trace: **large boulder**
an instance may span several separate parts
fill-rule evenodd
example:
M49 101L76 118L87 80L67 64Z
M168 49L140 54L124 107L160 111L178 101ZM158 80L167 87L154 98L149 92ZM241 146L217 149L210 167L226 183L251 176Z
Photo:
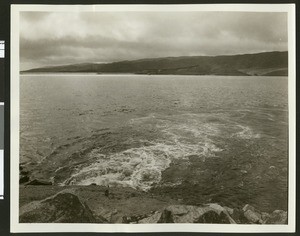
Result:
M91 211L87 205L80 201L78 197L72 193L64 192L59 193L41 201L35 201L28 204L20 208L20 212L19 219L20 223L92 223L96 222L96 221Z
M226 209L221 206L217 204L208 204L200 207L196 206L176 205L171 205L164 209L158 222L159 223L215 223L232 224L236 223L230 216Z

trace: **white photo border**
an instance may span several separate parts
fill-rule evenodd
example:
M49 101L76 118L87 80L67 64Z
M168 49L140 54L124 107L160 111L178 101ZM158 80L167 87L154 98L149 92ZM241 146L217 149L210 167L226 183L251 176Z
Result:
M295 4L221 4L155 5L79 5L51 5L11 4L11 89L10 93L11 105L10 109L11 119L11 145L10 149L11 157L11 182L10 207L11 211L10 218L10 228L12 233L29 232L136 232L220 232L224 233L231 232L272 233L291 232L295 232L296 190L296 119L296 74L295 21ZM20 67L19 44L19 14L24 11L66 11L71 12L84 11L88 12L101 11L112 11L116 12L120 11L168 11L172 12L193 11L221 11L268 12L286 12L288 16L288 91L289 129L289 151L288 210L288 225L251 225L207 224L101 224L53 223L19 223L19 116L19 71Z

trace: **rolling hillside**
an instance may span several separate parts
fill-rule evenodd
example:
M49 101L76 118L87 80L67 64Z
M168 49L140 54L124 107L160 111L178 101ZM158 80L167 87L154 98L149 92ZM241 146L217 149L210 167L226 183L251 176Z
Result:
M124 61L102 64L88 63L37 68L25 71L21 73L31 72L29 73L40 72L83 72L106 73L123 73L146 74L166 74L199 75L255 75L278 76L286 76L288 72L288 52L263 52L265 53L221 56L192 56L176 57L156 58L128 61Z

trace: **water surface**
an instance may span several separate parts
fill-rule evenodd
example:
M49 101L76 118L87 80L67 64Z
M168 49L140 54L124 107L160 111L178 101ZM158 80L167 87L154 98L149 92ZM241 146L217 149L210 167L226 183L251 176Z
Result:
M235 206L251 203L263 210L287 209L287 165L288 161L287 146L288 115L287 110L287 77L196 76L163 75L58 75L47 75L22 75L20 81L20 162L26 164L34 177L52 180L55 184L66 185L72 184L87 185L94 183L101 185L120 186L127 186L164 195L169 195L188 204L198 204L206 202L217 202Z

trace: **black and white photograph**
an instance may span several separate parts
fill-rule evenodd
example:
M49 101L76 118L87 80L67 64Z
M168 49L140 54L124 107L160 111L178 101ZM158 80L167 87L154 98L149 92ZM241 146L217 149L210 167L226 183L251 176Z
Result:
M11 137L11 186L12 228L15 232L42 231L132 232L188 231L203 232L286 232L294 230L295 218L295 152L295 96L294 7L288 4L200 5L151 6L125 5L48 6L36 5L12 5L12 22Z

